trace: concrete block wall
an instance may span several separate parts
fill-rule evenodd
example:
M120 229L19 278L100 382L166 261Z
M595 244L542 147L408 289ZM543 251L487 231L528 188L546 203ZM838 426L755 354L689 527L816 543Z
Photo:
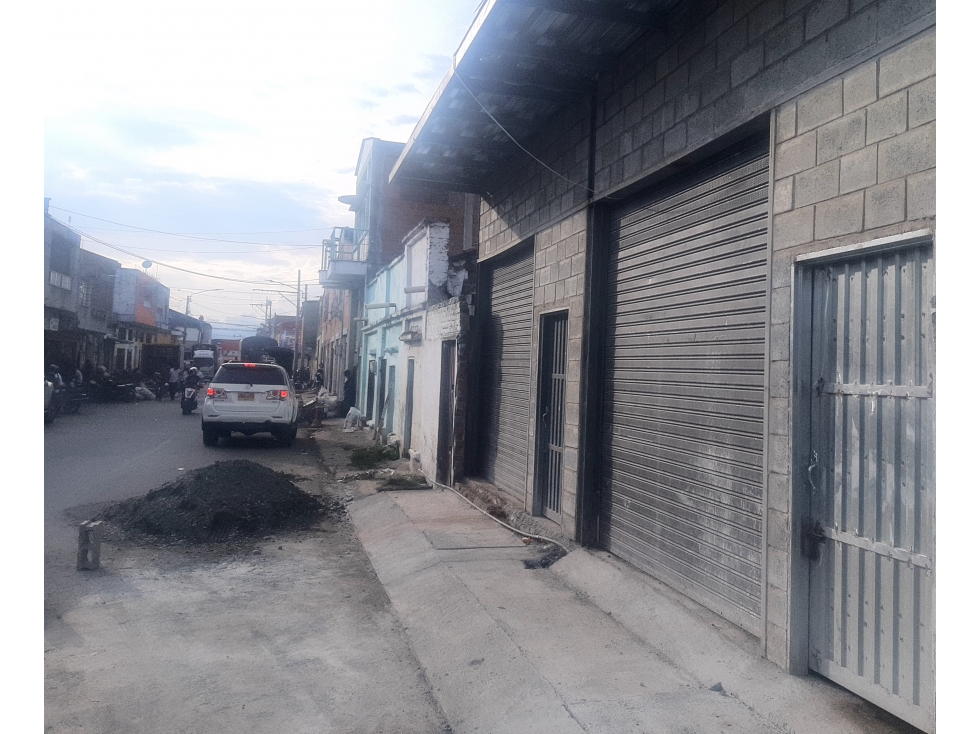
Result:
M598 197L631 185L770 110L791 95L862 54L870 57L875 49L932 22L935 0L688 0L672 10L665 30L648 34L627 51L613 69L598 80L596 100L594 195ZM480 223L480 258L489 257L551 226L589 204L587 176L591 128L591 101L586 96L562 112L525 147L557 174L520 152L490 182L482 205ZM888 125L884 108L874 114L874 125Z
M935 227L935 159L936 137L935 102L935 32L933 27L898 46L860 64L780 106L775 110L773 210L769 352L768 585L767 655L779 665L788 666L792 561L792 518L798 514L791 505L791 387L792 369L790 347L793 265L799 255Z
M562 508L561 531L569 537L575 536L578 479L580 380L581 375L585 253L587 233L587 213L583 210L542 231L535 239L534 292L534 322L531 370L531 405L536 406L537 400L541 318L545 313L568 311L568 355L565 410L565 446L561 504ZM526 511L533 509L533 479L536 471L535 458L536 421L532 418L530 425L530 463Z

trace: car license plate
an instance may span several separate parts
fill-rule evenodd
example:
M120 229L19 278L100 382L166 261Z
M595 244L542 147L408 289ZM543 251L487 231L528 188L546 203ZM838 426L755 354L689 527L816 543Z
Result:
M237 392L239 402L240 401L254 401L254 394L249 392Z

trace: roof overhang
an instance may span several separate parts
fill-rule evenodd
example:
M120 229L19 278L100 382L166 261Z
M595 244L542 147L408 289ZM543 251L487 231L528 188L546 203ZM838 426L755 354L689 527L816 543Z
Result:
M666 13L679 0L485 0L455 55L451 66L411 135L389 178L394 184L414 182L460 191L484 193L487 178L510 158L560 110L573 101L593 94L598 77L630 46L649 30L662 27Z

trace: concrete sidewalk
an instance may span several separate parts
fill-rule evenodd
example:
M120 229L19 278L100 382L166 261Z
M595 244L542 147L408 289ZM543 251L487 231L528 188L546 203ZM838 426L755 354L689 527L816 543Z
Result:
M455 734L490 733L654 732L660 734L687 732L794 732L801 734L912 732L917 731L851 694L821 679L792 677L757 655L757 640L606 553L576 550L548 569L527 569L522 561L540 556L540 547L525 546L520 539L450 491L378 492L348 506L358 535L408 635L409 641Z

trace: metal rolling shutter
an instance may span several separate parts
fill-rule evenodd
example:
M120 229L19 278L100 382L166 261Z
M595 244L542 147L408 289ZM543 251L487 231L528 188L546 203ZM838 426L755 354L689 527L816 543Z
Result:
M603 486L600 534L602 546L753 633L760 634L764 348L767 280L768 145L732 155L641 201L623 207L613 215L609 273L604 390Z
M489 314L485 322L482 391L483 419L483 472L486 479L522 500L526 491L529 440L531 343L533 322L533 252L532 248L493 266L489 278Z

